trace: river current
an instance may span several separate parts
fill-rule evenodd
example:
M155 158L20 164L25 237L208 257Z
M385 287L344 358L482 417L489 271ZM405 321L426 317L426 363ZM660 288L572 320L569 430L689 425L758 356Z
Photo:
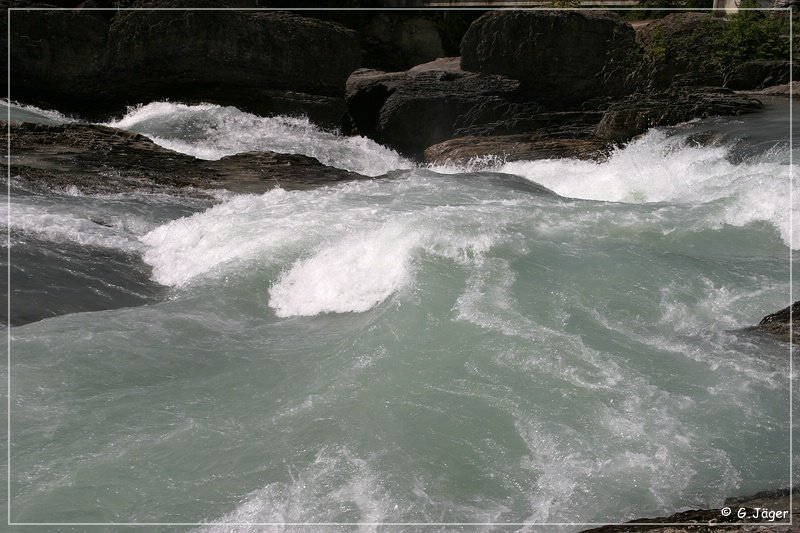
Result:
M597 163L570 159L506 162L497 156L459 166L422 167L367 139L322 131L300 118L260 118L232 108L162 102L138 107L110 125L144 134L162 146L208 160L252 150L304 153L328 164L378 178L302 191L272 190L261 195L218 193L213 201L140 192L87 196L72 188L35 193L12 176L3 219L11 237L12 319L50 308L49 318L10 327L11 519L18 522L106 522L209 523L199 531L256 531L245 523L362 523L447 523L609 523L721 504L728 497L790 486L789 345L741 330L790 303L791 248L799 242L798 186L791 176L788 101L775 99L761 113L654 129ZM14 106L12 118L48 122L76 120L54 112ZM105 310L82 312L89 298L104 302Z

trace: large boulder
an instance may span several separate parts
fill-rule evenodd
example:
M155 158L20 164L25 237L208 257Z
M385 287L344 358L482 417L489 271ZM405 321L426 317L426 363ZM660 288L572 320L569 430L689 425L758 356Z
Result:
M506 76L520 80L526 92L535 100L552 107L573 107L589 100L605 97L618 97L628 92L640 53L635 41L635 33L631 25L615 14L595 11L496 11L485 14L473 22L464 36L461 45L461 65L464 70Z
M73 111L90 108L97 98L100 81L98 74L103 67L109 26L108 21L89 12L81 11L41 11L10 11L10 95L12 99Z
M542 108L537 104L519 99L520 82L506 77L465 72L460 69L458 58L443 58L430 63L417 66L405 72L386 72L364 69L357 71L349 78L347 86L347 103L354 125L359 132L411 156L419 156L429 146L455 136L515 133L528 130L536 125L531 123Z
M203 101L235 106L258 114L303 113L319 124L337 126L344 114L344 91L346 78L360 64L360 47L357 33L337 24L282 12L226 11L171 11L142 10L121 12L109 21L85 11L13 12L11 25L12 97L93 117L124 111L125 106L160 99Z

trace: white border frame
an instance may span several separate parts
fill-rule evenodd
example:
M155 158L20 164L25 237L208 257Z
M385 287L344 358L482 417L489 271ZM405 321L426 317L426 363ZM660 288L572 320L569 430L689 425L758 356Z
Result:
M7 464L7 526L194 526L199 527L232 526L316 526L324 527L343 526L461 526L465 527L488 526L536 527L549 526L648 526L652 527L699 526L736 527L764 526L771 527L793 525L793 409L793 353L794 349L792 320L793 284L793 162L793 56L792 47L793 25L792 8L748 8L747 11L762 11L785 12L789 15L789 245L789 472L789 522L716 522L712 523L696 522L576 522L255 522L125 522L12 522L11 517L11 300L11 128L10 122L11 82L11 13L15 11L75 11L75 8L20 8L8 7L7 12L7 179L7 302ZM606 8L575 8L476 6L461 7L363 8L133 8L86 8L81 11L287 11L293 12L316 11L496 11L504 10L547 11L557 10L596 11L716 11L712 8L633 8L613 5Z

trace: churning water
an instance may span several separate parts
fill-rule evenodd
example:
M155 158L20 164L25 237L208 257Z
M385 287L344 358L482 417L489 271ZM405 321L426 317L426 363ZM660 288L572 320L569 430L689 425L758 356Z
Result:
M302 152L338 167L382 177L304 191L273 190L261 195L222 194L215 202L148 194L83 196L72 189L37 195L12 178L10 212L13 309L51 306L54 315L81 308L69 291L89 279L114 309L64 314L8 329L11 339L11 519L24 522L209 522L208 531L248 530L226 522L614 522L721 504L725 497L789 486L789 345L739 331L789 303L790 246L798 240L797 185L790 184L788 102L775 100L760 114L732 119L715 119L651 131L598 163L566 159L421 168L371 141L320 131L301 118L258 118L232 108L156 103L135 109L112 125L146 134L163 146L208 159L248 150Z

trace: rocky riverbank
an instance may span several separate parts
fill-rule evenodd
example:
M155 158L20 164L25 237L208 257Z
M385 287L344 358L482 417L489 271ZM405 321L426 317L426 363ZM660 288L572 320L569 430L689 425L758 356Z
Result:
M737 94L732 90L764 90L790 80L787 60L753 60L719 53L720 39L733 23L706 13L676 13L636 29L615 13L591 11L488 11L470 23L460 38L460 57L442 57L454 47L442 44L453 39L424 12L338 12L335 17L325 13L268 11L93 11L101 2L70 11L13 11L11 21L11 99L99 119L124 113L126 106L160 100L228 104L259 115L302 114L323 127L364 135L419 160L441 163L491 154L507 158L602 157L614 143L624 143L653 126L663 126L712 115L736 115L759 110L756 96ZM162 7L162 3L132 1L134 8ZM168 2L169 7L195 6L196 2ZM242 1L235 7L266 7Z

